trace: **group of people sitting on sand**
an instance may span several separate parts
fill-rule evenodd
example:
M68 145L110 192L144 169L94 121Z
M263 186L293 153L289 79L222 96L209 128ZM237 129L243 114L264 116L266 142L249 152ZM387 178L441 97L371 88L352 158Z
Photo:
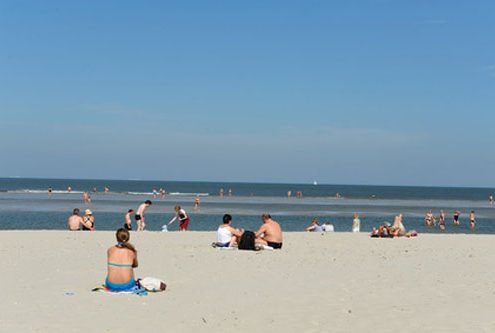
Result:
M400 214L395 216L394 223L392 224L385 222L377 228L374 227L371 233L370 237L386 237L391 238L404 236L405 237L413 237L417 236L417 232L414 230L407 231L402 221L402 214Z
M107 250L107 276L105 280L105 287L109 290L115 292L127 291L131 290L137 286L137 282L134 276L134 268L138 267L137 250L130 242L130 234L128 230L124 228L119 228L116 233L116 237L117 243ZM263 223L257 232L246 231L243 229L237 229L232 227L232 216L228 214L223 215L223 223L218 227L217 234L217 242L214 243L215 247L235 247L244 242L247 237L244 235L253 234L253 242L258 248L268 246L274 249L281 249L283 244L282 231L280 225L271 218L270 214L266 213L262 215Z
M213 247L228 248L238 247L240 249L252 249L257 250L266 247L273 249L281 249L283 244L282 230L279 223L272 219L271 215L265 212L262 216L262 224L256 232L248 231L242 229L234 228L232 225L232 216L226 213L223 217L223 223L218 226L217 233L217 241L211 244Z

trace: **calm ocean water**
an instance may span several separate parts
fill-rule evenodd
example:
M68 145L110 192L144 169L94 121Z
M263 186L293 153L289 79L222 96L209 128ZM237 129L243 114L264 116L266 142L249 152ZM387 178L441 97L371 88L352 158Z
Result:
M406 228L429 233L439 232L438 228L425 228L423 221L425 212L431 208L436 215L441 207L447 213L447 233L470 233L467 220L470 209L475 209L477 216L477 225L475 233L495 233L495 207L488 202L488 196L495 193L495 189L475 188L413 187L334 185L236 183L104 180L24 179L18 178L0 178L0 229L65 229L67 218L73 208L87 208L82 201L82 191L90 191L92 196L91 208L96 218L96 230L114 230L122 225L124 213L130 208L136 208L142 201L149 199L154 202L146 214L147 230L161 230L161 225L173 218L173 207L178 204L184 207L191 217L190 230L214 231L225 212L234 215L234 225L253 230L261 224L260 214L266 211L271 213L287 231L303 231L313 217L318 217L321 222L333 222L337 231L350 231L353 212L361 214L361 229L366 232L383 221L392 221L395 214L403 213ZM461 211L461 226L451 225L452 212L457 209ZM153 198L152 189L165 188L169 195ZM195 195L201 195L201 206L199 210L193 210ZM297 191L302 191L303 198L294 198ZM49 197L47 187L53 187L53 194ZM218 195L222 187L225 193L224 198ZM105 186L109 187L110 193L102 193ZM287 198L288 190L292 191L293 197ZM69 185L73 193L66 193ZM336 199L336 192L343 197ZM176 224L171 230L178 229Z

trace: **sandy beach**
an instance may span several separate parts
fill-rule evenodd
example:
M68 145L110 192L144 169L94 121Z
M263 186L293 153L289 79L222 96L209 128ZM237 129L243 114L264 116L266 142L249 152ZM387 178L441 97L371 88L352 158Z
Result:
M1 280L4 291L0 305L0 332L156 332L160 331L183 332L201 331L342 332L370 331L377 332L456 332L495 331L495 277L493 265L494 237L487 235L422 235L413 239L370 239L367 234L336 233L323 235L311 233L285 233L284 250L254 252L217 250L209 246L216 236L213 232L164 233L152 232L132 233L131 242L138 248L140 265L136 272L136 277L153 276L162 278L168 283L168 291L142 297L134 295L96 293L89 290L103 282L106 272L106 249L115 242L113 232L5 231L0 233Z

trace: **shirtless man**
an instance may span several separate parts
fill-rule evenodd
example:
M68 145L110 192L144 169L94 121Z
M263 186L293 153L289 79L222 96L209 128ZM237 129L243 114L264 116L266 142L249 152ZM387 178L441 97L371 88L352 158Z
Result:
M149 200L147 200L139 206L135 216L135 218L137 226L137 231L143 231L145 227L145 224L144 213L147 208L152 205L152 202Z
M74 208L73 211L72 215L68 218L67 223L68 229L71 231L79 231L80 229L80 225L83 224L82 217L78 214L80 214L80 210L78 208Z
M280 225L275 221L271 217L269 213L263 213L262 218L263 224L255 234L256 238L255 243L262 245L267 245L275 249L281 249L283 241L282 232Z
M125 220L124 227L126 230L131 231L132 229L132 220L131 218L132 214L134 211L133 209L129 209L125 216Z

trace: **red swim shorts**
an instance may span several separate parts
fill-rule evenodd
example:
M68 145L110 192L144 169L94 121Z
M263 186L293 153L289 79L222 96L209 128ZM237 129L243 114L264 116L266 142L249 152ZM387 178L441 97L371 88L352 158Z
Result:
M181 230L186 230L188 229L189 219L190 218L186 218L186 219L180 221L179 228Z

